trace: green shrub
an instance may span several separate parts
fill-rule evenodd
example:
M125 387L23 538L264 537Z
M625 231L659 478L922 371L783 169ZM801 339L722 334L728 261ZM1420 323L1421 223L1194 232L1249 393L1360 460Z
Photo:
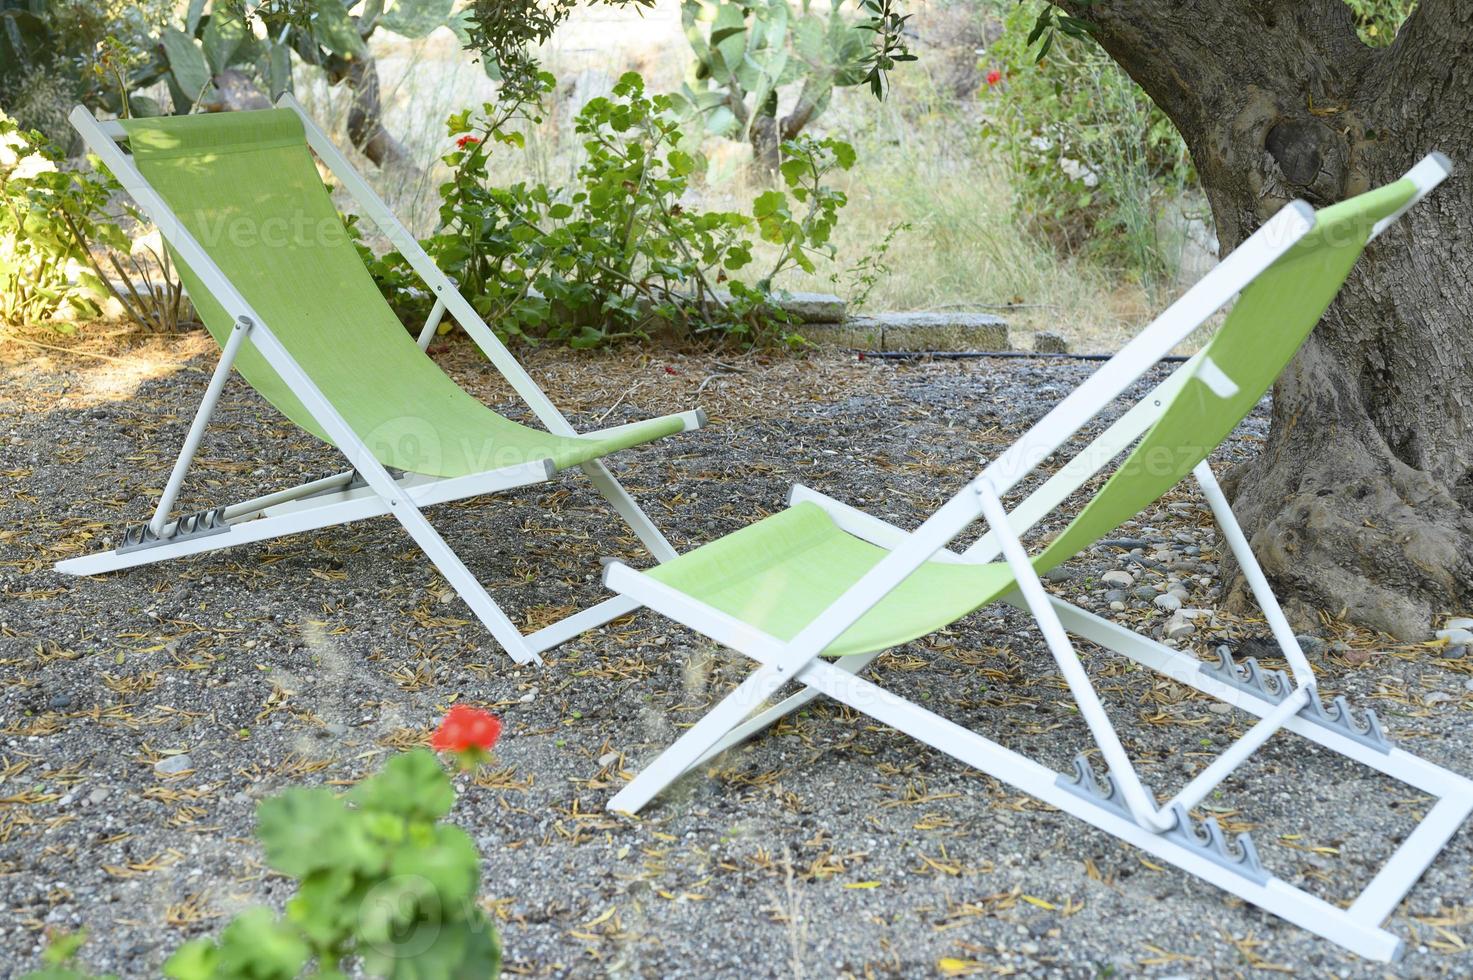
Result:
M1027 5L1010 5L1002 35L987 50L988 85L982 96L986 112L983 134L1010 167L1020 209L1036 229L1067 251L1083 252L1152 284L1168 272L1155 231L1155 204L1160 197L1178 194L1195 178L1189 156L1175 127L1134 82L1094 43L1053 43L1053 31L1039 34L1037 12ZM1039 62L1040 37L1048 56Z
M494 156L524 147L520 123L536 123L536 105L508 89L501 100L451 117L448 130L457 147L444 157L452 178L440 187L439 229L422 244L500 336L545 339L585 348L665 330L686 338L716 335L752 342L785 335L785 320L772 301L773 279L791 266L813 272L815 259L831 254L829 239L845 196L824 183L831 171L854 165L854 151L842 141L801 138L784 144L783 187L758 196L752 214L694 209L683 203L702 161L689 149L670 97L646 94L641 76L631 72L619 78L609 98L590 99L575 120L586 154L570 188L559 190L540 183L494 184ZM366 258L386 298L412 328L428 312L432 300L401 255ZM750 286L732 276L753 263L753 232L777 246L777 258ZM547 92L554 81L544 73L539 84Z
M59 152L37 131L25 131L0 111L0 322L38 321L63 312L76 316L96 316L99 303L109 292L96 270L88 246L93 243L126 250L129 245L119 226L107 216L106 207L116 184L99 170L68 170Z
M1390 45L1401 25L1415 8L1417 0L1346 0L1353 12L1360 35L1366 43L1375 46Z

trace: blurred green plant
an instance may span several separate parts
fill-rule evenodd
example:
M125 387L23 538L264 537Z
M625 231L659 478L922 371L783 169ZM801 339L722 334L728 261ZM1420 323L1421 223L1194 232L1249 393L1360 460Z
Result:
M862 14L872 8L860 3L858 14L847 13L841 3L832 3L823 13L814 9L811 0L803 0L795 11L786 0L682 0L682 23L695 59L679 96L687 113L698 117L709 134L751 143L754 163L764 171L775 172L780 164L782 141L794 139L828 108L834 89L876 81L872 63L872 21ZM795 84L800 86L787 114L779 111L779 89ZM895 60L911 60L909 53L899 53Z
M832 171L853 166L854 150L840 140L789 140L782 189L769 190L755 201L752 214L692 209L682 203L703 161L687 150L676 107L668 96L647 94L637 72L619 78L609 97L589 100L574 122L587 154L570 187L558 190L541 183L494 184L494 153L525 147L521 125L540 121L538 103L522 90L503 89L498 101L452 116L447 127L456 147L444 157L452 176L441 188L440 227L422 244L500 335L589 347L663 331L687 338L713 336L761 343L786 335L786 318L774 300L773 278L792 267L813 271L815 259L832 254L829 238L845 197L825 183ZM384 295L410 326L427 314L433 300L397 251L379 257L360 246ZM753 230L778 247L776 257L751 286L731 275L753 263ZM539 74L538 95L552 90L552 76Z
M1143 92L1096 44L1055 45L1049 58L1040 60L1037 52L1048 50L1053 30L1075 31L1076 25L1040 28L1041 21L1026 6L1009 4L1000 37L985 50L989 69L984 96L983 136L1011 169L1013 190L1032 227L1067 252L1085 252L1105 265L1134 275L1149 287L1163 281L1170 271L1157 235L1156 215L1161 199L1178 197L1196 180L1189 154L1174 126Z
M475 844L461 829L438 822L450 811L456 795L444 768L429 750L418 749L393 757L379 773L358 784L342 798L326 788L288 790L263 802L258 809L258 831L269 867L299 882L282 918L263 906L236 916L217 939L201 938L182 945L167 961L163 973L174 980L291 980L315 964L314 977L344 977L343 960L355 958L366 975L404 980L436 980L499 975L501 951L497 932L477 901L480 867Z
M299 882L283 917L262 906L237 914L216 939L198 938L182 945L164 963L163 974L174 980L291 980L300 976L341 980L349 975L344 961L354 962L364 975L392 980L492 980L500 974L501 950L497 931L477 901L481 863L474 843L460 828L440 823L455 801L455 791L443 766L428 749L417 749L391 758L382 770L340 796L325 788L292 788L259 804L257 830L270 868ZM53 936L43 957L44 969L26 975L25 980L89 980L89 975L70 965L86 936L77 933Z

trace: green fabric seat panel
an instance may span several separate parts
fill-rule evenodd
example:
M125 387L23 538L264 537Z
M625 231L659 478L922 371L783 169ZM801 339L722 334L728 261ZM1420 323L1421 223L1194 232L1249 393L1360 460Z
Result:
M382 298L360 258L315 167L300 118L289 109L122 120L138 169L376 457L387 466L440 477L454 477L546 458L562 469L680 431L684 422L674 415L623 427L608 436L566 437L553 435L504 418L464 391L422 352ZM309 412L253 346L245 344L235 365L250 385L297 425L330 443ZM180 276L211 335L222 344L234 322L187 265L178 262Z
M885 550L842 531L819 505L805 501L648 571L649 576L693 596L730 615L785 641L792 638L887 554ZM902 644L938 629L1011 590L1014 576L1006 564L958 564L929 561L903 582L825 651L830 656L857 654Z
M1076 555L1154 502L1211 453L1255 406L1316 325L1363 250L1375 223L1401 209L1416 193L1415 185L1405 180L1318 212L1315 228L1242 292L1230 315L1206 347L1206 356L1239 387L1231 397L1220 397L1200 378L1201 364L1119 468L1065 530L1033 560L1040 573ZM790 640L875 565L887 552L844 531L816 504L805 501L645 573L779 639ZM947 625L1014 590L1015 576L1006 563L968 564L929 561L825 649L827 657L877 651L915 639Z

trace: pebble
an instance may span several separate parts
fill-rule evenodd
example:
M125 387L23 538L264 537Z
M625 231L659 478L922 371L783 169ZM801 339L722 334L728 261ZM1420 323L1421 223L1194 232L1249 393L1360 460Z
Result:
M1129 594L1123 590L1117 589L1113 589L1105 593L1105 600L1110 603L1123 603L1128 599Z
M1473 618L1461 617L1449 619L1445 624L1445 628L1451 630L1456 629L1469 630L1473 630Z
M1158 593L1154 587L1143 585L1134 589L1132 594L1137 598L1146 601L1153 601Z
M1115 538L1102 541L1096 546L1102 548L1116 548L1128 551L1136 549L1143 549L1149 546L1149 542L1145 540L1136 538Z
M106 787L97 787L92 790L87 797L87 803L94 805L101 803L108 797L110 790Z
M1043 578L1048 581L1060 582L1072 580L1077 577L1078 572L1064 566L1057 566L1044 573Z
M1195 626L1182 616L1182 612L1178 610L1167 623L1164 628L1164 635L1171 639L1179 639L1192 635L1195 631Z
M72 699L70 695L63 693L59 693L54 695L50 698L48 703L50 708L58 710L68 708L72 703Z
M597 763L601 768L610 766L618 761L620 757L619 752L611 751L599 757Z
M185 753L164 758L155 763L154 768L156 773L163 775L169 775L181 773L192 768L193 763L189 754Z
M1134 576L1127 572L1119 570L1113 570L1103 574L1100 579L1104 584L1112 587L1127 588L1134 584Z
M1317 636L1306 634L1299 634L1295 637L1298 642L1302 650L1308 657L1319 653L1326 647L1326 642Z
M1115 612L1123 612L1126 608L1125 602L1116 600L1111 602L1109 608Z
M1168 612L1174 612L1182 608L1182 599L1173 593L1168 593L1157 596L1154 600L1155 606Z
M1438 639L1446 641L1448 645L1463 646L1473 644L1473 631L1463 628L1449 628L1436 631L1436 635Z
M1234 709L1232 705L1220 702L1215 702L1207 706L1207 710L1215 714L1224 715L1230 714Z

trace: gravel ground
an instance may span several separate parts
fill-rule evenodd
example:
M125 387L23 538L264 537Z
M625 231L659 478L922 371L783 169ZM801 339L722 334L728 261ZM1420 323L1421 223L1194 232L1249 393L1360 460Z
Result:
M251 834L256 801L293 783L345 785L377 768L387 753L418 743L453 698L494 708L508 723L495 771L463 786L453 817L481 846L486 900L500 918L511 972L555 976L1243 975L1284 969L1307 975L1382 976L1386 973L896 733L824 702L682 782L636 821L604 813L610 793L744 674L740 659L644 612L554 650L543 669L514 669L400 529L386 519L85 581L51 572L53 561L94 549L149 513L213 362L206 340L36 339L0 347L0 509L0 945L4 977L34 966L47 929L87 927L86 965L130 977L154 976L168 951L251 902L282 903L290 885L264 868ZM1093 367L1034 360L895 364L829 354L800 358L545 354L529 364L578 424L610 424L703 404L712 426L616 456L612 467L681 549L702 543L780 507L796 480L911 527ZM1251 829L1266 866L1334 901L1348 900L1425 810L1427 800L1402 786L1282 735L1210 803L1229 829ZM1017 612L990 609L876 661L880 683L1062 771L1088 738L1036 633ZM599 600L598 556L645 557L585 483L572 475L548 485L434 509L432 519L525 629ZM1216 608L1216 540L1200 499L1185 487L1120 534L1145 541L1142 566L1120 549L1099 549L1071 562L1052 589L1151 633L1169 623L1155 599L1178 582L1199 652L1264 634L1261 624ZM1434 761L1473 774L1472 662L1393 645L1326 621L1313 647L1324 690L1376 708L1393 735ZM1148 783L1172 790L1245 727L1244 714L1219 714L1191 691L1085 647L1084 656ZM250 390L233 381L181 507L206 507L334 471L332 453L275 416ZM1462 831L1393 918L1409 954L1391 973L1414 976L1473 973L1473 837ZM511 415L509 394L463 346L440 354L462 383ZM1250 452L1267 425L1260 413L1218 455L1223 464ZM1123 568L1136 579L1114 596L1100 576ZM161 775L156 762L187 752L186 771Z

